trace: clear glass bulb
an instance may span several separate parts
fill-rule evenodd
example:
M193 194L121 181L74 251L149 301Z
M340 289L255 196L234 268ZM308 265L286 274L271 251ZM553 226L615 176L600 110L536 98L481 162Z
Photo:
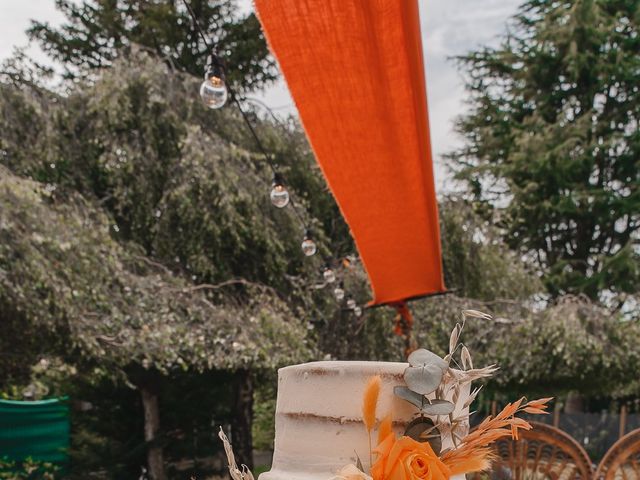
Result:
M343 289L340 287L336 287L333 292L336 299L336 300L340 301L344 299L345 293L344 289Z
M325 268L324 272L323 273L323 277L326 283L334 283L336 280L336 275L334 271L330 268Z
M274 184L270 193L270 198L271 202L274 206L278 208L282 208L286 207L289 203L290 198L289 193L285 186L281 184Z
M307 237L302 241L301 246L302 250L305 256L313 256L317 251L317 246L314 240L308 237Z
M214 109L219 109L224 105L227 99L228 93L224 80L215 76L207 78L202 82L200 89L200 96L204 105L209 108Z
M356 303L354 299L351 298L347 300L346 305L348 309L353 309L356 307Z
M362 314L362 308L358 306L355 306L353 310L356 317L360 317Z

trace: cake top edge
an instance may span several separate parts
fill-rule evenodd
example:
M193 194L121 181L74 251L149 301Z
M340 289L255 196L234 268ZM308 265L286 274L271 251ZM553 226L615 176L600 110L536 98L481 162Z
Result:
M397 374L402 374L409 365L408 363L398 362L362 361L314 361L301 364L287 366L279 369L279 373L283 374L299 372L315 372L319 373L324 372L350 372L368 375L382 374L386 373Z

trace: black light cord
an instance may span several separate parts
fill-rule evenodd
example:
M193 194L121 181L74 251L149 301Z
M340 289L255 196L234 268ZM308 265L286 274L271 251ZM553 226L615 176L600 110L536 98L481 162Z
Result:
M198 33L199 33L203 40L208 50L212 51L213 46L209 44L209 41L205 33L201 27L193 10L190 4L187 0L183 0L183 2L188 11L189 15L190 15Z
M278 175L283 176L278 171L272 161L270 156L264 147L256 131L243 108L234 90L227 86L232 99L240 112L260 151L265 158L274 176ZM289 201L295 214L304 227L306 233L310 228L299 211L293 198L290 192Z

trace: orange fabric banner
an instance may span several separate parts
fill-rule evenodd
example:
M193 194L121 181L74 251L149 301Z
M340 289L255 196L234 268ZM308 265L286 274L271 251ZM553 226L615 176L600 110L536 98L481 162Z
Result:
M320 166L350 228L371 282L375 304L398 302L406 299L444 291L438 218L428 124L426 90L417 0L255 0L259 18L271 49L278 61L299 112L305 130Z

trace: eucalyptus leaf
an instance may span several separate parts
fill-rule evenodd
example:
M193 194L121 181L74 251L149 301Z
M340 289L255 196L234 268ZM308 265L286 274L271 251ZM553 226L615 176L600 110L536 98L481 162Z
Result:
M415 406L420 409L422 408L423 404L427 403L423 395L417 393L411 390L405 386L395 386L394 389L394 394L399 397L407 401Z
M434 353L426 349L418 349L411 353L408 357L408 363L413 367L423 366L428 365L435 365L439 367L444 371L448 366L447 362L446 362L440 357Z
M426 366L414 367L408 367L404 373L404 379L409 389L419 394L425 395L433 392L437 389L441 382L444 371L443 369L436 365L424 365Z
M454 404L448 401L444 400L440 400L437 399L430 402L432 403L426 403L421 409L422 413L429 415L447 415L453 412L454 408Z

